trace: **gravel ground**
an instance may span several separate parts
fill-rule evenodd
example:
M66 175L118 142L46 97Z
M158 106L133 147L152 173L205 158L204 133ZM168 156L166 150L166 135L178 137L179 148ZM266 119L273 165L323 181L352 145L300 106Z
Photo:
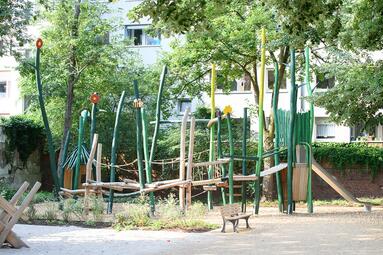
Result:
M267 254L383 254L383 208L374 207L372 213L365 213L361 207L315 207L315 214L310 215L306 213L304 208L297 208L297 213L292 216L279 214L275 208L261 208L260 215L252 217L250 224L253 228L247 231L241 222L239 233L232 233L231 225L227 227L227 233L222 233L218 230L204 233L189 233L170 231L127 231L117 232L110 228L98 229L58 226L15 225L14 231L31 247L17 250L8 248L1 249L0 254L23 254L38 255L42 254L67 255L103 254L107 255L136 254L252 254L263 252ZM211 212L206 220L212 222L221 223L218 212Z

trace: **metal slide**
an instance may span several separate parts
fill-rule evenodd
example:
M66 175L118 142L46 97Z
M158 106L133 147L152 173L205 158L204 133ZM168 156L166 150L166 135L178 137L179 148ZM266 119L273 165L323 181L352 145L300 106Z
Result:
M360 204L364 206L366 211L371 211L371 204L365 203L359 200L352 195L341 183L337 181L337 179L326 170L313 158L312 161L312 168L315 173L320 177L328 184L338 193L345 199L351 203Z

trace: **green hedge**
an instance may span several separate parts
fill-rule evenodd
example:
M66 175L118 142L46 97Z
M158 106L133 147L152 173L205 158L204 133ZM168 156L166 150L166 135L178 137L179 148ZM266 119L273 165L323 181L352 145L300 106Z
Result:
M321 161L327 161L339 170L344 170L349 167L356 165L365 166L371 173L372 177L375 177L383 168L383 149L369 146L365 143L313 143L313 154L315 159Z

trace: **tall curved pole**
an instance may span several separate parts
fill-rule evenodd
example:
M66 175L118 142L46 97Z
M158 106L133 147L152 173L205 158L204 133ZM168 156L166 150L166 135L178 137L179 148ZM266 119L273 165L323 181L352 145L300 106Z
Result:
M110 178L110 182L115 182L115 169L116 159L117 157L116 152L118 144L118 132L120 120L121 112L122 112L123 104L125 97L125 91L123 91L121 95L117 110L114 128L111 152L111 161ZM109 194L109 198L107 211L108 213L112 213L113 203L114 194L114 190L110 188Z
M156 108L156 119L153 136L150 153L150 158L149 163L151 164L154 158L159 129L160 124L161 112L161 107L163 90L165 82L165 80L167 72L167 68L166 64L163 68L161 75L159 89L157 97Z
M266 51L265 47L266 41L266 32L264 28L262 28L261 37L261 66L260 75L259 90L258 113L258 147L257 156L258 158L256 166L256 173L257 179L255 182L255 192L254 211L257 215L259 211L260 197L260 174L262 166L263 142L264 117L263 105L264 103L264 81L265 73Z
M42 86L40 72L40 50L43 44L43 40L39 38L36 42L36 50L35 69L36 83L38 91L39 97L38 95L40 109L44 124L45 132L47 138L51 173L53 179L54 187L54 192L57 196L60 184L58 177L56 161L56 157L54 149L52 136L46 111L42 91Z
M212 64L211 77L211 96L210 94L211 100L211 119L215 119L215 96L216 76L216 68L215 64ZM210 136L209 157L209 162L214 161L215 157L215 144L214 139L215 127L213 124L210 128ZM208 207L209 209L213 209L213 196L212 191L209 190L208 193L208 199L207 197L208 203ZM214 168L213 166L209 166L208 171L208 178L211 179L214 177Z
M247 155L247 128L248 130L247 123L247 110L249 110L245 107L243 110L243 123L242 152L242 158L243 156L242 165L242 175L246 176L247 174L247 163L246 159ZM241 197L242 195L241 206L242 212L246 212L246 199L247 201L246 192L246 183L244 182L242 182L241 189Z
M295 49L290 49L290 73L291 77L290 92L290 116L288 134L288 155L287 161L288 159L287 183L287 198L288 204L287 211L288 215L293 213L293 202L292 197L293 199L292 189L293 167L293 163L295 151L294 134L295 123L297 103L297 87L295 83Z
M279 152L280 143L279 138L280 140L280 129L278 115L278 102L277 100L279 91L278 82L278 76L279 74L278 69L279 67L277 62L275 62L274 65L275 72L274 73L274 78L275 76L274 82L273 101L272 101L275 131L275 141L274 148L276 152L274 156L274 164L276 165L280 164ZM277 192L279 209L280 212L283 212L283 193L282 188L281 177L279 172L277 172L276 175Z
M311 213L313 212L312 190L312 160L311 149L310 151L306 151L307 155L306 155L308 167L308 174L307 195L307 202L308 212ZM310 83L310 51L309 47L305 47L305 83L307 90L307 94L310 98L312 95L312 89ZM311 148L313 132L314 118L314 107L313 102L308 103L310 107L309 111L310 117L309 135L308 146Z
M133 84L134 88L134 94L135 98L134 102L134 106L136 114L136 143L137 161L139 177L139 182L140 188L141 190L145 188L145 180L143 172L143 160L142 139L142 121L141 112L140 108L141 108L143 104L139 96L138 81L134 80Z

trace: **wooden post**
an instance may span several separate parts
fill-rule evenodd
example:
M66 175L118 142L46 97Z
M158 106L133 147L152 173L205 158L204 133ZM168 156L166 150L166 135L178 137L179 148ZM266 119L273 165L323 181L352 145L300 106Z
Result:
M98 134L94 134L92 141L92 145L88 161L86 165L86 175L85 182L92 180L92 168L97 146L98 138ZM84 197L84 205L85 213L87 214L89 211L89 191L90 187L86 186L85 188Z
M188 184L187 189L187 208L190 208L191 204L191 186L193 167L193 159L194 149L195 129L195 119L194 115L191 119L190 126L189 144L188 155L187 175L187 180L190 181L190 184Z
M190 109L188 108L187 108L184 113L181 126L180 150L180 160L179 179L181 180L185 180L185 160L186 154L185 150L186 140L186 135L187 121ZM185 209L185 188L180 186L179 191L179 197L181 211Z
M217 114L217 155L220 160L222 157L222 151L221 132L221 113L218 109ZM226 197L225 188L223 187L221 187L221 191L222 201L223 205L226 205ZM226 166L223 164L221 164L221 177L225 177L226 175Z

